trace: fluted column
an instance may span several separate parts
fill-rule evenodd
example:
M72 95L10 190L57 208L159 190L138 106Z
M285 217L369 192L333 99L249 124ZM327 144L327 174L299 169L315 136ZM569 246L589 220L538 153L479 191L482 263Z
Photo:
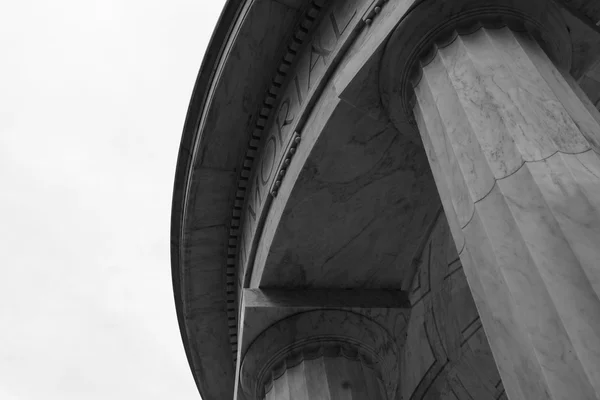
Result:
M388 331L365 315L345 310L325 309L315 309L290 316L279 320L255 338L243 355L239 375L238 399L257 400L396 400L400 361L395 337L390 336Z
M310 346L289 355L271 371L265 382L264 400L386 400L385 391L381 377L371 362L354 348L339 344L327 344L323 343Z
M600 399L600 116L568 74L572 51L569 31L555 2L547 0L424 0L401 23L386 47L380 78L382 99L397 126L413 115L426 152L455 243L508 397L512 400L547 399L559 400Z
M453 235L509 398L516 399L600 399L600 159L599 155L600 129L598 114L582 102L538 43L528 32L506 26L480 24L463 31L457 30L436 43L428 58L420 61L420 75L413 79L415 99L414 114Z

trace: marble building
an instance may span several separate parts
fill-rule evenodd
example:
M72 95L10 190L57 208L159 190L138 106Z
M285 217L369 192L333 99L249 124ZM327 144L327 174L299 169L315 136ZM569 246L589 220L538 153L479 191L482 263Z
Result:
M584 400L600 399L600 46L600 0L227 0L202 64L189 107L180 148L173 196L171 249L174 293L181 334L193 376L203 400L438 399Z

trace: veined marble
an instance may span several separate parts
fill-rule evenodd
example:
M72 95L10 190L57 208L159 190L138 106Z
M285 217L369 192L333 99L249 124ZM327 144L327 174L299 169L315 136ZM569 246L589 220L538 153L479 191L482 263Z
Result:
M313 349L302 351L285 359L280 367L271 373L271 377L265 386L265 400L343 400L347 399L360 400L387 400L385 389L376 367L370 364L358 350L347 345L321 343L316 345Z
M509 398L596 399L600 394L600 302L598 261L600 257L600 159L594 147L600 137L600 126L534 39L524 32L515 32L505 27L492 29L481 28L472 33L459 35L449 44L439 47L430 62L423 64L421 78L415 84L417 122L440 192L447 192L442 197L449 220L457 219L453 230L457 243L466 242L461 257Z

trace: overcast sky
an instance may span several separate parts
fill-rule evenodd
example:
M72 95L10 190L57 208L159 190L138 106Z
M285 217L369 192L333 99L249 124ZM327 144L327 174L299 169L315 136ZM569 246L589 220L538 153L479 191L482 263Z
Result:
M182 346L175 313L171 283L169 249L170 209L176 159L186 110L204 52L225 1L218 0L4 0L0 9L0 400L175 399L199 399Z

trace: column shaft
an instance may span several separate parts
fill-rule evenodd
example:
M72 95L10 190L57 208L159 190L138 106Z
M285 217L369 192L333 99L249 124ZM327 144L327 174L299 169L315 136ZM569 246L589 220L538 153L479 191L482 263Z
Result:
M310 353L305 352L289 358L272 372L271 380L265 384L265 400L386 400L386 395L382 381L375 369L366 363L357 353L349 354L341 347L329 348L320 347L316 352Z
M524 32L516 32L504 27L491 29L481 28L466 34L456 35L450 43L436 48L432 57L422 64L421 75L414 85L416 100L414 113L446 214L489 341L510 399L600 399L600 189L600 118L596 110L586 106L533 38Z

